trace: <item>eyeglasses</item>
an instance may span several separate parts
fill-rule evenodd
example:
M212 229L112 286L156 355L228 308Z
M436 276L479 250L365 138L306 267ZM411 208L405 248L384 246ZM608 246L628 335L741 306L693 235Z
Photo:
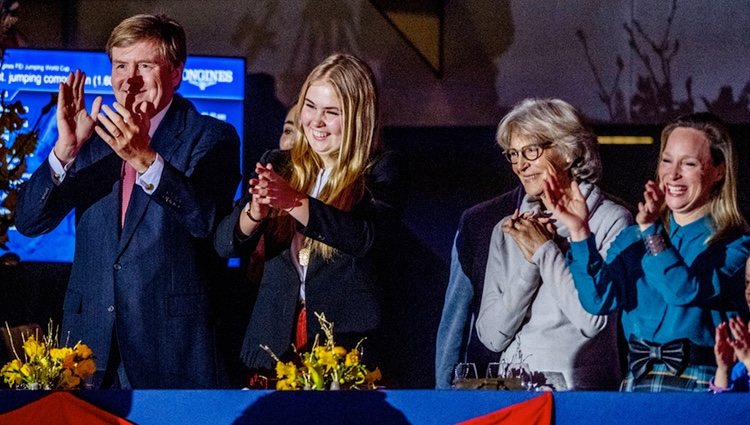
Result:
M531 161L538 159L546 148L550 147L554 143L550 142L541 142L524 146L520 151L515 149L509 149L502 152L506 159L512 164L517 164L519 160L519 156L523 156L524 159Z

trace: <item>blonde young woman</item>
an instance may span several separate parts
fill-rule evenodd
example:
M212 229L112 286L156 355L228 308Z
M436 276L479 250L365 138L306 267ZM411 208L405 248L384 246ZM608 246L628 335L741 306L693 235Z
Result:
M249 255L262 234L266 244L266 263L257 300L246 333L241 356L252 372L273 369L274 361L259 345L264 344L281 357L291 353L291 344L302 350L311 345L320 328L313 312L325 313L327 319L335 323L336 342L351 347L363 336L372 336L380 325L380 309L376 294L377 282L373 265L373 257L377 238L386 221L396 216L397 171L391 156L379 152L377 95L371 70L363 61L353 56L337 54L327 58L313 70L304 83L297 104L297 137L290 151L269 151L257 164L247 197L220 223L214 245L222 256Z
M637 224L621 231L606 256L592 248L598 232L591 227L591 217L577 186L550 179L544 189L556 217L571 230L571 269L581 302L588 312L604 315L621 309L624 334L629 342L629 372L621 387L624 391L705 391L717 368L713 350L715 327L731 318L747 314L748 308L743 295L746 260L750 251L750 234L736 203L737 159L728 130L718 118L708 113L696 113L680 117L669 123L662 132L656 181L647 181L644 191L644 200L638 205Z

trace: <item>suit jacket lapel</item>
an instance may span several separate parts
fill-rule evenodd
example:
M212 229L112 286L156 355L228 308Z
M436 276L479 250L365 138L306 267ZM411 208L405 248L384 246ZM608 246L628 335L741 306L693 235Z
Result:
M167 163L181 143L182 133L186 125L187 106L184 100L180 96L175 95L172 105L154 134L151 143L152 148L160 154Z

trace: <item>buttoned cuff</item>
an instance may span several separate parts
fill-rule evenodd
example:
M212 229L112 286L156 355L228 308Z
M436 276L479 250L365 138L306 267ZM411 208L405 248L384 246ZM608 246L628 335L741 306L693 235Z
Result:
M164 167L164 159L157 153L154 161L144 173L137 173L137 175L135 183L141 187L148 195L151 195L158 187Z
M53 181L55 185L61 184L74 161L74 159L64 166L54 153L53 149L48 156L48 162L50 166Z

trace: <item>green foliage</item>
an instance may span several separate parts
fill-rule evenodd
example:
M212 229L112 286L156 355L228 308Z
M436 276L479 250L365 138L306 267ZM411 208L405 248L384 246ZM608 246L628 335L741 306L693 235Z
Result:
M13 224L15 216L16 195L21 182L21 178L26 167L26 157L34 152L38 141L38 129L35 128L25 132L24 125L27 121L23 116L26 111L19 100L7 105L3 95L0 99L0 237L7 234L8 228ZM0 238L0 247L7 249L4 245Z
M0 96L0 248L8 250L4 243L7 239L7 230L13 225L15 217L15 210L17 193L20 187L22 176L26 169L26 158L33 153L37 145L39 132L38 125L42 117L49 113L56 102L56 96L51 96L50 102L42 109L40 117L32 128L28 130L24 127L28 120L24 116L26 112L20 100L6 105L4 96Z
M0 93L0 248L6 250L7 232L14 222L17 193L26 167L26 158L33 153L37 145L39 133L38 129L39 119L29 130L25 116L26 110L20 101L6 104L5 93ZM5 48L17 44L17 33L14 26L17 21L15 13L18 8L18 2L0 0L0 69L4 61ZM57 98L53 96L49 104L43 108L40 118L49 113Z

